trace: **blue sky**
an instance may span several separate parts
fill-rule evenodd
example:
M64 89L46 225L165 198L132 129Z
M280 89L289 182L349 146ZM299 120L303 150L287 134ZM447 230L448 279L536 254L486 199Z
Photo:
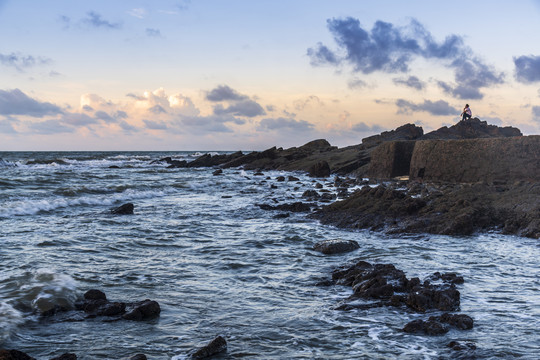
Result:
M540 133L540 1L463 1L445 2L423 1L220 1L216 0L126 1L57 1L0 0L0 150L259 150L274 146L296 146L320 137L340 146L359 144L364 137L408 123L416 123L428 131L457 122L464 103L470 103L474 115L495 125L517 126L526 134Z

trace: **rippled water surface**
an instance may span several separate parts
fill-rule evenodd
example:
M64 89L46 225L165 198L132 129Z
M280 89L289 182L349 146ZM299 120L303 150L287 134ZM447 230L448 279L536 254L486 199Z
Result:
M321 225L298 213L277 220L274 212L261 210L256 204L272 204L298 201L304 191L315 187L313 180L296 173L300 181L276 182L276 176L288 174L268 171L263 176L237 169L226 169L223 176L212 176L213 169L167 169L164 163L150 163L165 156L190 160L196 153L0 153L0 348L18 349L43 360L70 351L82 359L118 359L142 352L152 359L184 359L190 350L221 334L228 339L228 352L217 358L289 359L386 359L390 358L419 359L444 358L538 358L539 349L540 307L539 240L488 234L471 237L421 236L386 236L376 233L341 230ZM335 285L321 286L334 268L356 259L377 263L391 263L411 277L425 278L436 271L460 273L466 282L458 287L461 293L461 312L474 317L476 327L468 331L451 330L445 336L429 337L406 334L400 331L409 320L428 317L394 308L344 311L333 310L352 292L350 288ZM37 313L54 305L70 306L90 288L102 289L110 300L129 301L148 299L159 301L162 311L158 319L141 322L105 322L98 318L76 323L40 318ZM316 241L336 238L356 240L361 249L345 255L327 256L310 250ZM135 203L135 215L113 217L108 210L127 202ZM476 344L475 352L454 352L445 345L454 340ZM332 191L329 179L321 182Z

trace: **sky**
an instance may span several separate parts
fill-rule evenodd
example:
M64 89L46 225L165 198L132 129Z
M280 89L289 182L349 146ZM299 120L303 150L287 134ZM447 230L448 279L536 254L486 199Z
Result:
M100 151L261 150L274 146L287 148L322 138L339 147L357 144L364 138L411 122L423 127L425 132L457 123L465 103L470 105L473 115L493 125L518 127L525 135L540 134L540 0L439 1L287 0L92 0L0 0L0 151Z

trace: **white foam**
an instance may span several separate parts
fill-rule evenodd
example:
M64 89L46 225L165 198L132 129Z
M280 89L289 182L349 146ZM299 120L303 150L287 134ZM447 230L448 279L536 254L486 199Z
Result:
M4 340L10 337L11 335L19 325L23 323L23 318L22 313L17 310L9 304L4 302L0 302L0 343Z
M21 200L3 204L0 210L0 217L6 217L26 215L33 215L43 211L45 212L68 207L87 205L102 205L111 206L119 202L140 199L152 198L165 196L171 191L157 191L153 190L139 191L129 189L123 192L109 195L91 196L85 196L77 198L58 198L38 200Z
M24 285L21 286L17 293L20 301L40 312L47 311L55 306L72 307L77 297L77 283L72 277L66 274L59 273L46 269L39 269L34 272L26 274L24 281Z

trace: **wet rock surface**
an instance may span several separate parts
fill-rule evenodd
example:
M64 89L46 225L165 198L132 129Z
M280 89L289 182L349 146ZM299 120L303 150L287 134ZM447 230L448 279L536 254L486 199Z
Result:
M423 334L428 335L441 335L447 333L450 329L449 325L461 330L469 330L473 328L474 321L470 316L463 314L452 314L446 313L440 316L432 316L426 321L419 319L410 322L404 326L403 331L407 333Z
M190 359L196 360L209 358L213 356L227 351L227 344L226 340L222 336L218 336L206 345L202 347L197 350L192 354L191 353Z
M325 240L317 242L313 247L313 250L329 255L333 254L337 254L346 252L350 252L360 248L359 244L355 241L351 240L331 239L333 240Z
M537 215L540 202L540 184L521 182L511 186L494 184L438 184L411 182L403 188L397 188L398 184L383 185L373 188L367 186L355 192L345 199L323 207L311 216L319 220L323 223L345 228L366 229L381 231L392 234L399 233L426 233L450 235L471 235L477 232L494 230L507 234L536 238L540 238L540 220Z
M126 203L116 208L111 209L111 214L118 215L133 215L134 213L134 204L130 203Z

